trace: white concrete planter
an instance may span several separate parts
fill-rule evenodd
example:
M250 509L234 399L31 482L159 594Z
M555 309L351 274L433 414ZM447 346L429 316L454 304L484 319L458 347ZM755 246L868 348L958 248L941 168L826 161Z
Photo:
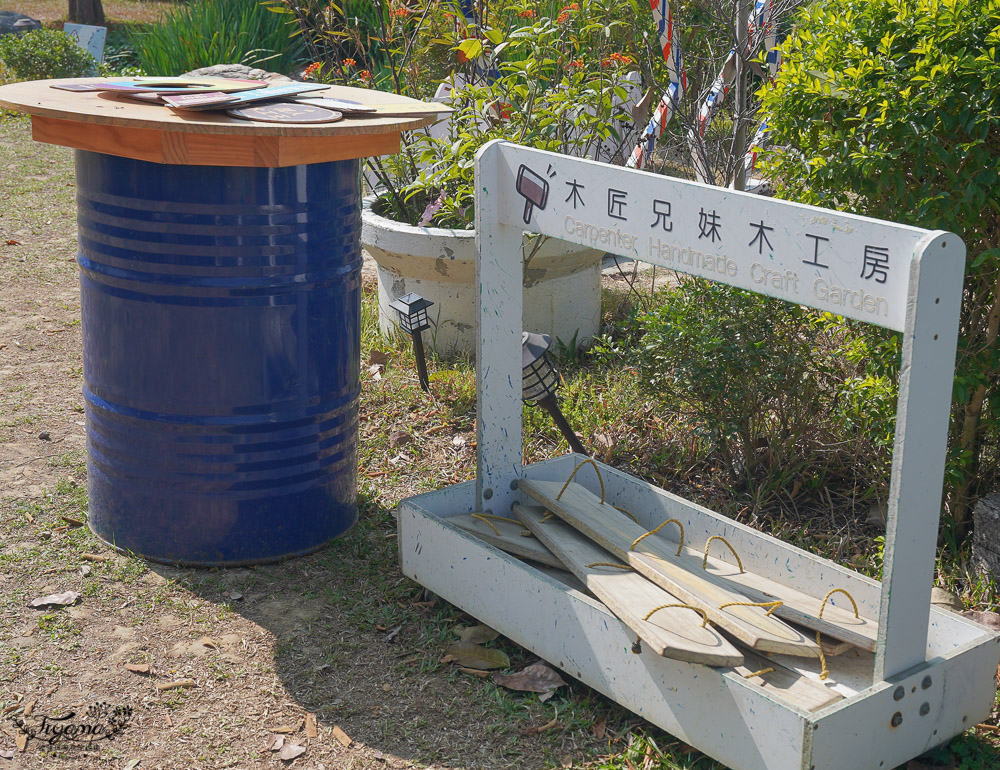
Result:
M415 227L376 215L370 210L373 199L367 198L363 208L362 245L378 264L378 294L381 332L388 337L396 333L397 317L387 305L400 296L414 292L435 303L428 311L433 326L425 341L442 356L462 352L475 353L476 341L475 296L473 290L476 252L475 231ZM523 329L548 334L568 345L575 338L578 345L597 334L600 327L600 269L603 252L549 238L539 247L525 267ZM525 252L530 253L533 239L525 236Z

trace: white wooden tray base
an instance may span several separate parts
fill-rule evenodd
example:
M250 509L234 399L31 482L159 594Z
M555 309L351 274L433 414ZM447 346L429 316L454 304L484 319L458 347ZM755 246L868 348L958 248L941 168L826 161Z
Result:
M848 654L828 659L834 689L848 697L813 714L786 703L735 673L662 658L649 651L632 655L630 634L601 604L449 524L447 518L476 511L475 484L470 482L402 501L399 510L399 548L404 573L556 666L658 726L736 770L888 770L924 752L988 717L995 694L995 681L981 672L995 670L1000 657L998 638L983 627L948 612L932 610L927 649L928 663L891 681L864 681L847 673L857 667ZM661 491L602 465L607 491L652 529L666 517L680 515L692 536L724 535L739 549L745 564L773 580L821 598L832 587L846 587L864 608L879 607L878 583ZM581 457L569 456L524 468L526 477L549 481L565 480ZM586 480L583 471L575 479L596 492L596 479ZM796 666L813 665L817 662L798 657ZM890 724L896 712L902 720L897 728ZM894 699L899 686L903 688L902 700Z

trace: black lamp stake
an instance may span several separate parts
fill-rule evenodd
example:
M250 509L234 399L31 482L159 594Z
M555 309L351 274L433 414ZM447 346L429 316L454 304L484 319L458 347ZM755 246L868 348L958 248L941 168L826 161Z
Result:
M425 353L422 341L422 331L430 327L426 309L435 304L414 293L409 293L391 302L389 306L398 313L400 326L403 330L411 335L420 386L424 392L429 392L429 380L426 366Z
M537 405L546 410L574 453L590 456L590 452L585 448L560 410L556 394L558 386L558 375L546 353L551 344L551 338L547 335L522 332L522 397L527 403Z

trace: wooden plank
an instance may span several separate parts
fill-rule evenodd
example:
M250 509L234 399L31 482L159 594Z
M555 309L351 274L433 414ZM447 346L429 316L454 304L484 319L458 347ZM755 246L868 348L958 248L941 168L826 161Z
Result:
M748 650L742 650L745 657L743 665L733 667L733 671L746 679L747 683L760 688L771 697L810 712L817 711L843 699L842 695L820 682L814 680L777 662Z
M477 536L486 542L508 553L552 567L564 568L563 562L535 537L524 537L520 533L527 530L520 523L505 521L497 517L485 520L475 516L484 516L480 513L455 516L448 519L449 523L453 524Z
M130 130L125 128L112 126L104 127L103 131L84 130L80 124L65 120L36 116L32 120L32 136L35 141L69 147L76 149L117 155L150 162L163 163L163 157L161 136L159 132Z
M704 571L693 572L671 551L654 538L647 538L633 551L629 546L647 531L610 505L602 504L596 496L580 485L571 483L565 489L560 500L555 500L563 486L557 482L543 482L521 479L519 488L643 575L686 602L703 608L711 621L751 647L761 651L818 658L819 649L815 642L776 618L767 615L764 608L738 605L753 601L744 594L734 591L727 583Z
M876 678L890 678L927 660L927 639L943 483L962 292L965 246L956 234L937 232L928 234L916 248L911 268L900 374L883 568Z
M781 585L761 575L748 571L741 572L737 566L709 556L707 566L707 571L747 596L751 601L764 602L779 600L783 603L773 614L840 641L871 651L875 650L878 629L876 621L862 616L856 617L847 598L840 592L833 594L823 608L821 599L789 587ZM704 551L684 546L679 560L691 570L700 570L704 559ZM821 607L823 611L823 618L818 618Z
M744 656L708 624L703 627L702 616L688 608L664 606L684 603L679 599L655 585L627 567L623 569L598 565L615 563L610 555L584 536L554 516L545 521L547 510L538 506L515 504L514 511L520 520L627 626L652 650L663 657L713 666L736 666L743 664ZM661 607L647 622L644 617Z
M125 128L113 125L85 124L37 116L32 119L33 137L36 141L152 162L180 165L202 165L252 167L282 167L390 154L398 152L401 134L348 135L337 137L297 137L205 134L171 132L146 128Z

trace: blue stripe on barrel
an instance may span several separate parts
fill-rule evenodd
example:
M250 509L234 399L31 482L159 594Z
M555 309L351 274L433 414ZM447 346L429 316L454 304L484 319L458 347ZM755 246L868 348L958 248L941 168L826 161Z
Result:
M163 562L209 565L267 562L313 551L352 526L357 518L356 496L361 288L359 160L280 168L253 168L163 165L83 151L77 152L77 175L90 521L93 532L111 545Z

